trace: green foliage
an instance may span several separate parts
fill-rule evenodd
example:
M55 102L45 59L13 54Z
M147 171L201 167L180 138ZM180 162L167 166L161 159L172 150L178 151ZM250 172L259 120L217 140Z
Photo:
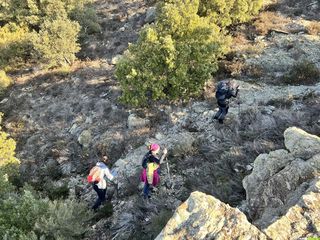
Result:
M19 239L27 237L32 232L33 228L37 221L39 216L43 216L45 214L48 203L48 201L39 199L34 196L31 192L26 190L20 195L16 194L12 194L1 200L0 213L0 235L13 240L15 236Z
M46 20L40 27L39 33L34 36L33 41L35 49L40 53L40 57L46 64L50 66L54 66L65 65L66 63L71 64L75 59L75 53L80 50L79 44L76 43L78 32L80 31L80 27L78 23L65 19L58 19L51 22Z
M2 70L0 70L0 93L12 84L12 79L6 75L6 73Z
M93 220L96 222L97 222L103 218L107 218L111 216L112 216L113 212L113 206L111 202L110 201L106 201L103 205L99 210L99 211L95 213Z
M53 186L53 184L49 184L45 186L45 188L47 191L48 196L50 200L62 199L66 199L69 195L69 189L67 184L63 184L62 186Z
M0 128L0 177L2 177L5 175L9 177L11 177L17 175L18 169L19 161L15 156L15 151L16 145L15 141L11 138L10 138L8 134L2 131L1 130L1 125ZM3 115L1 112L0 115L0 119L1 121Z
M198 0L181 1L177 0L172 3L164 3L160 5L159 10L158 17L155 25L147 27L141 32L137 43L130 46L127 52L117 65L116 76L120 82L123 93L121 100L126 103L136 106L147 104L149 99L155 100L164 99L172 99L185 98L199 95L204 87L205 81L211 76L209 75L217 70L217 59L227 52L230 39L221 33L221 29L211 22L209 18L201 17L197 15L199 4Z
M14 23L9 23L0 28L0 68L6 70L10 70L14 68L13 66L18 67L24 63L30 53L31 48L30 43L28 39L28 29L25 27L21 27Z
M225 27L234 24L241 23L245 22L249 20L255 15L256 15L262 6L263 2L262 0L204 0L200 0L199 14L202 16L207 16L211 17L214 22L221 27Z
M320 81L320 71L315 64L307 60L305 60L295 64L289 72L283 76L283 81L286 83L295 85L304 84L312 84L316 83Z
M25 190L20 194L16 194L12 193L0 199L0 235L4 237L4 239L40 239L60 239L62 240L77 239L87 230L87 221L91 218L91 214L85 205L73 199L54 201L50 201L46 199L39 198L36 194L29 190Z
M81 35L83 38L88 34L92 34L100 31L100 27L97 21L97 17L93 9L87 6L92 0L46 0L42 1L34 0L11 0L0 2L0 67L6 70L16 69L29 62L37 63L39 60L51 66L59 66L66 63L70 64L75 60L75 55L80 49L77 42L80 29L79 22L82 26ZM75 20L76 22L70 21Z
M49 202L45 214L37 219L35 226L35 231L40 233L41 236L44 236L49 239L58 239L65 240L78 239L87 229L86 225L91 217L91 213L87 210L87 206L72 199L68 199L63 201L57 201Z
M14 170L17 171L17 166L19 166L19 161L15 157L15 141L9 137L7 133L3 132L0 127L0 235L2 239L15 240L57 239L64 240L79 239L87 229L88 220L92 218L92 214L84 204L72 199L52 201L46 198L42 198L33 190L29 187L25 187L22 192L16 192L10 181L10 176L13 174L12 167L15 166ZM2 114L0 114L0 121L2 118Z
M70 18L73 20L78 22L81 26L80 39L84 39L85 38L89 35L99 33L101 32L101 28L99 23L98 22L98 18L96 13L94 9L89 7L85 7L87 8L77 8L73 10L70 14Z
M151 224L149 228L150 228L152 234L154 234L154 238L157 236L166 225L172 216L173 214L173 212L169 210L164 210L166 209L159 211L158 215L153 216L151 220Z

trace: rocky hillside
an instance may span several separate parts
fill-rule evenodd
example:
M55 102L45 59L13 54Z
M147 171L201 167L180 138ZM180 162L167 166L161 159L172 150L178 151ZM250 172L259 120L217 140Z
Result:
M320 236L320 211L318 207L320 202L320 138L315 135L311 135L300 129L292 127L286 130L284 134L286 149L277 150L268 154L261 154L255 159L252 173L245 178L243 182L247 195L245 203L250 213L252 224L248 222L246 216L238 208L233 208L211 196L198 192L193 192L187 200L176 211L165 227L156 239L276 239L299 239Z
M14 76L15 84L0 102L0 111L5 113L4 128L17 142L17 155L21 162L22 181L30 183L46 195L64 189L64 194L73 195L91 205L96 196L94 190L84 181L89 169L102 153L108 155L112 169L118 173L118 186L109 186L108 195L111 200L97 215L84 239L179 239L197 236L201 239L217 238L222 239L268 239L294 239L316 235L319 230L319 213L316 207L319 203L319 171L320 99L320 81L312 75L298 83L289 81L291 70L306 60L320 70L320 34L310 27L319 22L320 5L318 1L272 1L259 16L250 23L237 26L230 30L234 38L234 50L221 62L220 73L209 82L202 98L192 99L187 103L157 103L150 109L131 109L118 103L120 88L113 74L118 57L125 51L129 43L136 41L139 30L146 24L153 21L154 5L152 1L132 0L97 0L96 4L102 28L101 36L91 37L80 55L88 60L76 63L70 72L36 71ZM146 143L155 142L169 149L168 161L161 168L161 185L152 192L152 200L145 202L141 196L142 185L139 181L141 159L147 150ZM212 121L216 108L214 93L215 81L233 78L240 86L240 95L232 102L224 126Z

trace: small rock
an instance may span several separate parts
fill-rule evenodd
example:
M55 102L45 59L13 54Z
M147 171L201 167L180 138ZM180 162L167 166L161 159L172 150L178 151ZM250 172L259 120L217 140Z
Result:
M117 55L112 58L111 63L112 65L116 65L119 61L122 56L121 55Z
M145 23L150 23L155 21L156 15L156 9L155 7L151 7L147 10L145 20Z
M144 127L150 124L150 120L141 118L137 116L134 114L130 114L127 121L127 125L129 129L138 128Z
M8 100L8 98L4 98L0 103L1 104L3 104L7 102Z
M85 130L79 135L78 140L78 142L84 147L86 148L87 147L90 145L92 138L91 131L89 130Z
M253 168L253 166L251 165L246 165L246 169L247 171L251 171Z
M165 136L161 133L157 133L155 136L156 139L159 140L163 139Z

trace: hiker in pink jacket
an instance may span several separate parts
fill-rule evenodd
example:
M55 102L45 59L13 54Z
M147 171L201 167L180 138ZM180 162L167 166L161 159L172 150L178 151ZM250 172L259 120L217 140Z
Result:
M158 157L158 154L160 150L160 146L158 144L152 143L154 144L149 145L148 149L149 149L148 153L144 156L142 163L143 170L141 176L141 180L145 183L143 191L144 196L145 200L146 198L150 198L149 191L150 193L150 185L151 183L154 187L155 186L159 183L160 179L159 172L160 174L160 165L163 161L167 153L167 149L166 148L163 150L163 154L160 160Z

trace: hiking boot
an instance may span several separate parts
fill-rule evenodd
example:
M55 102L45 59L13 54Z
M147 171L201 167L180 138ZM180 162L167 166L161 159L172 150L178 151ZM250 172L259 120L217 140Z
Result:
M217 121L221 124L223 124L223 120L221 119L220 119Z

